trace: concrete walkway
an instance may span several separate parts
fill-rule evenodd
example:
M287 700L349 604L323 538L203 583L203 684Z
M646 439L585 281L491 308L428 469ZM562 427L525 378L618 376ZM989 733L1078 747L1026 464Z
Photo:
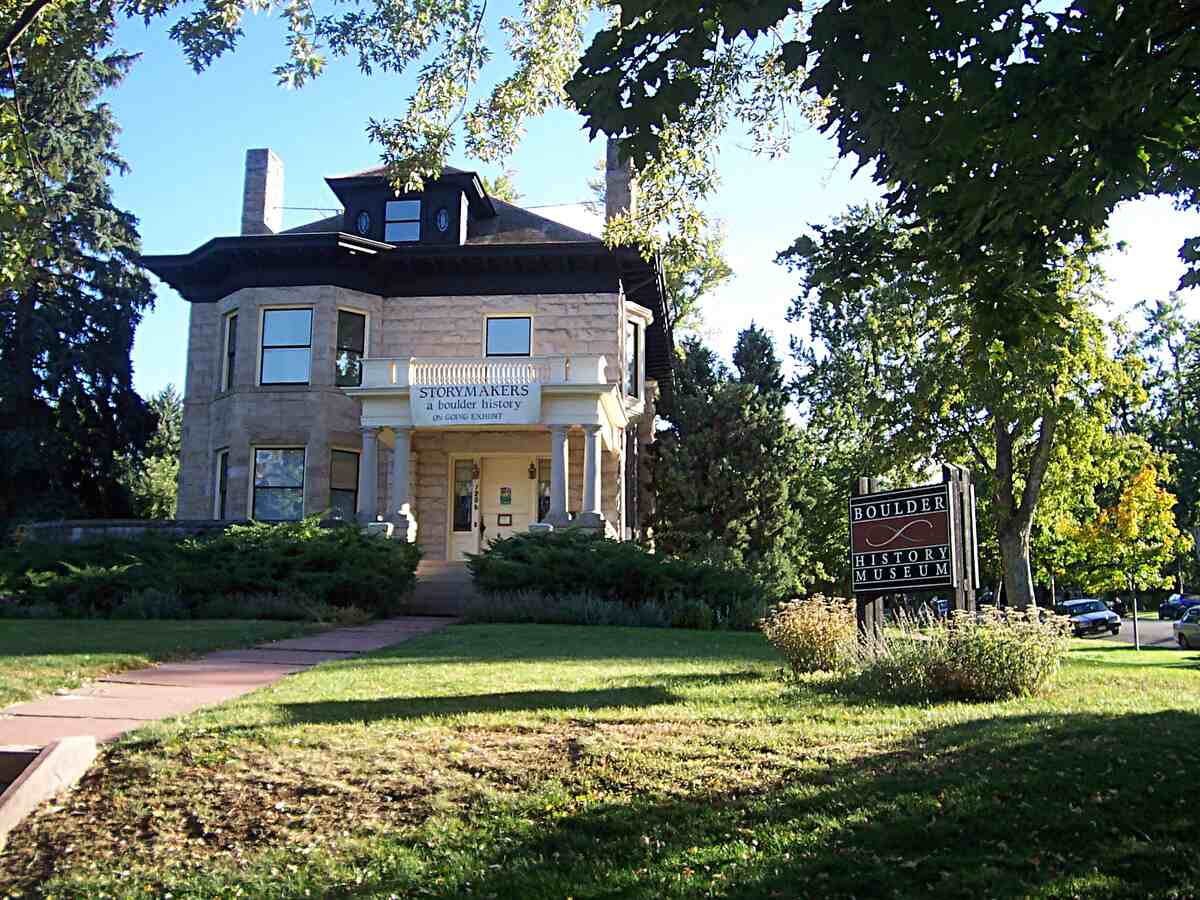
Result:
M326 661L347 659L437 631L457 620L449 618L411 616L385 620L361 626L342 628L305 637L276 641L241 650L217 651L190 661L174 662L103 677L72 690L0 710L0 748L39 748L63 736L89 735L106 742L149 722L183 714L235 698Z

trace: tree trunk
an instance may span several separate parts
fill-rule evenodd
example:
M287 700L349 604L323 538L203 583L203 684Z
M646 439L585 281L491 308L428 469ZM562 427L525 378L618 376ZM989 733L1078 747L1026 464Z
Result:
M1006 597L1006 605L1023 609L1036 604L1030 562L1030 528L1001 531L998 536L1004 567L1004 581Z
M995 417L992 422L996 457L994 498L997 504L998 536L1004 567L1004 579L1008 605L1023 609L1036 604L1030 561L1030 539L1033 518L1048 464L1058 422L1058 413L1052 409L1043 415L1019 502L1015 490L1017 481L1014 470L1014 445L1021 427Z

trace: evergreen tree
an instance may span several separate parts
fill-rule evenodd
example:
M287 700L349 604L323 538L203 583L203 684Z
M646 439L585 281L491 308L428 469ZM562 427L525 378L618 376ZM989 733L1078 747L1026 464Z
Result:
M57 515L127 515L130 511L129 492L119 479L121 453L139 456L153 426L153 416L133 389L130 356L135 326L154 300L150 284L137 265L139 241L134 217L114 206L107 178L125 168L114 147L118 129L107 106L99 102L102 92L119 83L134 59L123 53L100 54L110 38L110 17L82 5L50 5L12 49L12 67L0 67L0 172L4 180L0 211L0 363L0 519Z
M771 598L793 596L815 577L803 529L805 513L813 506L805 492L807 464L803 433L788 418L780 364L769 335L753 325L738 336L735 374L696 338L686 339L676 369L676 396L668 416L672 426L658 436L654 474L656 491L655 536L657 546L667 553L716 559L749 570Z
M147 443L141 459L126 457L122 479L131 493L134 514L140 517L154 519L173 518L176 513L181 444L183 404L182 398L172 383L149 400L148 405L157 420L156 428Z

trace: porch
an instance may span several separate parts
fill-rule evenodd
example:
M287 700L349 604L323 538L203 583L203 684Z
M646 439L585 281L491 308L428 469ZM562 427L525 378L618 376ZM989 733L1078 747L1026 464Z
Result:
M609 381L605 357L590 354L516 358L365 358L361 387L343 389L362 403L362 442L358 497L360 521L389 521L400 537L420 543L428 560L461 560L491 540L527 530L534 521L561 527L573 523L619 536L624 532L624 457L627 426L642 412L642 403L623 396L619 385Z

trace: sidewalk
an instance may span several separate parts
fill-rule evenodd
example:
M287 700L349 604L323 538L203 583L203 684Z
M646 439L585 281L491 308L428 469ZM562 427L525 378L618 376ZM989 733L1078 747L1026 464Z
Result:
M106 742L155 720L181 715L235 698L276 682L287 675L330 660L348 659L436 631L458 620L448 618L410 616L389 619L362 626L342 628L309 636L272 642L245 649L217 651L190 661L166 663L148 668L109 675L68 692L0 709L0 748L41 747L63 736L89 735Z

